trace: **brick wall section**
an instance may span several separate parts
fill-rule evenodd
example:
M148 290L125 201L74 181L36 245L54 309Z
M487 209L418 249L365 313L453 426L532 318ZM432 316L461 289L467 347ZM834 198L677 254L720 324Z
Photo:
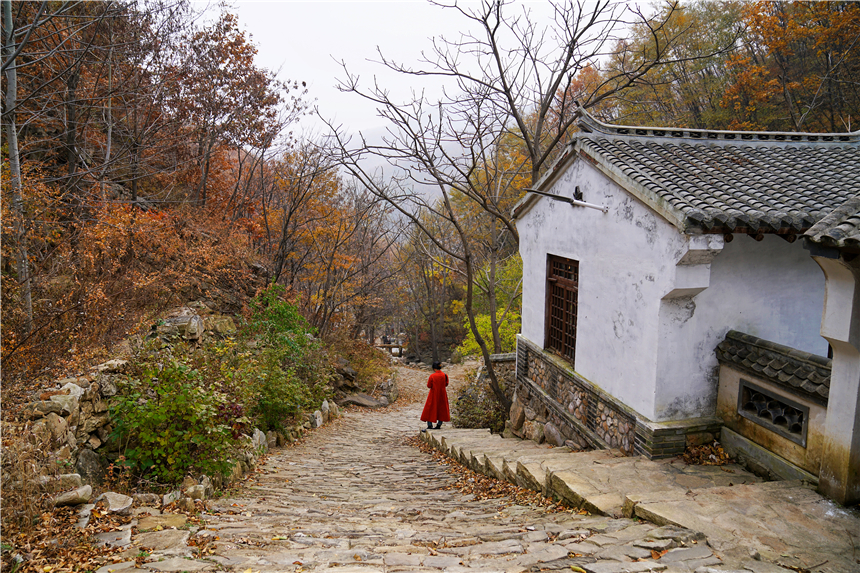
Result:
M666 458L682 454L689 443L704 443L719 435L720 421L709 419L670 423L654 423L643 417L580 377L560 358L550 354L520 336L517 347L516 397L539 422L551 421L570 441L595 448L616 448L628 455L638 454L651 458Z

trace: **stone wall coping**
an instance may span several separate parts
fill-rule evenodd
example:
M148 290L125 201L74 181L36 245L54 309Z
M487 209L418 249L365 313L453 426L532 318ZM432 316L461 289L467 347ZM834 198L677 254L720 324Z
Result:
M495 363L498 362L511 362L515 361L517 356L516 351L512 353L506 353L496 354L490 355L490 361Z

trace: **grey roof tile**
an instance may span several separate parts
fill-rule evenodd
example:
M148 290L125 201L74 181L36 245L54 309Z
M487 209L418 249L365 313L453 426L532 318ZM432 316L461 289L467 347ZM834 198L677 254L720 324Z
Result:
M603 124L582 111L578 126L582 131L573 143L582 152L613 166L642 189L649 199L674 209L687 228L707 232L803 233L842 205L849 197L860 196L860 131L846 134L770 133L689 130L673 128L636 128ZM860 246L860 205L858 201L849 217L824 230L816 237L838 243L848 237L854 246Z
M801 351L737 331L729 331L724 339L716 348L717 357L721 364L728 365L752 375L769 381L796 394L810 398L825 405L829 392L832 359Z
M834 209L808 230L804 236L813 242L821 244L828 247L860 249L860 193L846 200Z

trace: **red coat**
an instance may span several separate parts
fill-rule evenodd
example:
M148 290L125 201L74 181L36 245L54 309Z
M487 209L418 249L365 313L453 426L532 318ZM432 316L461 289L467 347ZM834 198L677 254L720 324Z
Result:
M428 379L427 386L430 390L420 420L427 422L446 422L451 420L446 389L448 385L448 376L444 372L436 371Z

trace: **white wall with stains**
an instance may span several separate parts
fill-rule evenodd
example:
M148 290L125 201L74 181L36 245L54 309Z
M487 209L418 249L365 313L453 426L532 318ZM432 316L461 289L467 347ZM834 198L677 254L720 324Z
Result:
M585 160L575 160L548 192L572 198L577 185L584 201L608 207L608 213L542 198L521 214L517 224L520 234L520 249L524 266L522 335L539 345L544 346L547 253L580 261L577 342L574 369L582 376L653 421L677 420L714 414L716 402L717 364L714 348L731 328L814 353L826 354L827 344L819 334L824 287L823 274L799 242L790 244L772 235L759 243L743 235L726 244L719 235L686 235L620 188Z

